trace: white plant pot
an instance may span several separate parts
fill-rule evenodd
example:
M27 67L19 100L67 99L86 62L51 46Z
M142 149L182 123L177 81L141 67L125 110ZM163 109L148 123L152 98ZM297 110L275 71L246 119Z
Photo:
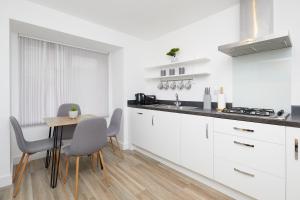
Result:
M171 62L174 63L172 62L177 62L178 61L178 57L176 56L171 56Z
M73 119L77 118L78 114L78 111L69 111L69 117Z

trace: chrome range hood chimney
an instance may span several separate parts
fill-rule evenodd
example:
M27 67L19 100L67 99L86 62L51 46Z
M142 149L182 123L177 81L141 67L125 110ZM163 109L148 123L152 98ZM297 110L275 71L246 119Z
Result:
M257 53L265 51L269 51L278 49L291 47L292 45L289 34L288 32L284 33L273 34L273 0L240 0L240 40L239 42L223 45L218 47L218 50L230 56L235 57L244 55Z

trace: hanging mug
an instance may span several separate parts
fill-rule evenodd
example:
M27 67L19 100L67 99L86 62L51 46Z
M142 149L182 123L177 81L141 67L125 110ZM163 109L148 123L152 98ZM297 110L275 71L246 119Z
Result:
M191 81L189 79L185 84L185 88L189 90L190 88L191 90Z
M164 87L163 87L166 91L169 87L169 84L167 80L164 84Z
M161 90L162 88L163 90L163 84L164 83L160 82L157 87L157 88Z
M178 89L181 90L184 88L184 84L182 80L181 82L178 83L177 86Z
M172 81L171 85L170 83L170 87L172 90L176 89L176 81Z

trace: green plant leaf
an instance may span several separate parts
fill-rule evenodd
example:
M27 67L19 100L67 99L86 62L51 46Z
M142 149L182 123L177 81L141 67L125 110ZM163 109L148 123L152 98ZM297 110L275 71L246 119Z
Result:
M170 56L174 56L172 57L176 56L176 53L181 49L177 48L173 48L167 53L166 54L166 55Z
M77 107L74 105L71 106L71 111L77 111Z

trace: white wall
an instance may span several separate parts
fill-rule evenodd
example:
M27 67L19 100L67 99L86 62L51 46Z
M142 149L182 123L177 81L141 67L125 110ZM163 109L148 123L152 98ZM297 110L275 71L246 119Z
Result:
M109 58L109 67L110 65L109 72L109 100L110 108L109 110L111 111L110 116L112 116L112 113L114 109L123 107L123 104L126 99L124 96L125 92L124 81L124 70L123 66L124 60L124 49L120 49L110 53ZM122 118L121 130L118 136L118 140L122 141L123 148L127 148L128 144L127 145L127 141L124 140L124 133L123 129L124 125L124 114Z
M293 45L291 52L291 56L289 60L291 69L291 105L300 105L300 78L299 80L300 72L300 29L299 22L300 14L299 10L300 6L300 1L296 0L274 0L274 24L275 32L286 30L290 31L291 38Z
M164 55L168 50L174 47L182 48L178 58L184 60L189 58L202 57L208 57L212 60L208 64L213 73L208 77L201 77L194 80L194 85L190 91L185 90L179 91L179 95L182 100L190 100L201 101L204 87L210 86L216 91L220 86L224 86L228 102L233 102L234 105L241 106L268 107L270 108L290 110L290 105L300 105L300 51L298 51L300 44L300 29L298 20L300 16L299 10L300 2L295 0L274 0L274 32L290 31L291 38L293 43L293 48L233 58L219 52L216 48L220 45L234 42L239 40L239 6L237 5L197 22L163 36L150 42L146 51L147 57L144 67L169 62L168 57ZM170 90L166 91L157 89L158 81L143 81L145 87L142 91L151 94L156 94L159 99L174 99L175 91ZM216 100L216 96L213 96L213 100ZM252 75L256 77L246 77Z
M10 127L8 119L10 115L10 68L9 35L10 31L9 24L9 19L17 20L22 22L27 23L57 31L92 40L110 44L116 46L123 47L124 53L124 59L123 66L120 66L125 72L127 68L135 67L135 57L140 55L137 46L143 46L144 42L138 39L86 21L57 11L52 9L46 8L24 0L14 0L8 1L5 0L0 2L0 42L1 46L0 51L0 64L1 68L0 79L1 101L0 108L1 112L0 117L0 132L1 136L0 151L0 187L7 185L11 183L11 170L10 141ZM41 126L41 130L36 134L41 134L42 137L47 134L47 128ZM132 92L126 87L125 78L123 83L125 90L122 95ZM122 107L127 106L126 97L123 96L123 102ZM124 121L126 121L126 113L124 113ZM126 128L123 134L127 134ZM124 140L128 139L124 136ZM122 143L128 143L126 141Z
M237 41L239 37L239 18L237 17L239 12L239 6L234 6L219 13L192 24L176 31L172 32L152 41L149 45L148 62L146 66L169 62L169 58L164 54L170 49L174 47L179 47L181 50L179 54L179 61L194 58L207 57L211 59L211 61L205 65L211 70L211 75L197 78L193 81L192 89L190 90L175 91L169 90L158 90L157 87L158 81L148 81L147 86L145 90L147 93L156 94L159 99L175 99L174 92L178 92L181 100L203 101L204 87L210 87L214 90L218 90L220 86L224 86L228 101L232 102L232 58L218 52L217 49L218 45L228 42ZM216 101L216 96L214 95L212 100Z
M1 110L0 117L0 132L1 136L0 155L1 159L0 160L0 187L8 184L11 182L10 147L10 141L9 132L10 128L8 120L10 109L10 103L9 80L10 82L9 75L10 70L9 65L9 28L8 13L5 6L0 5L0 36L1 40L0 57L0 67L1 65L0 82L1 99L0 110ZM8 4L5 0L2 4Z

